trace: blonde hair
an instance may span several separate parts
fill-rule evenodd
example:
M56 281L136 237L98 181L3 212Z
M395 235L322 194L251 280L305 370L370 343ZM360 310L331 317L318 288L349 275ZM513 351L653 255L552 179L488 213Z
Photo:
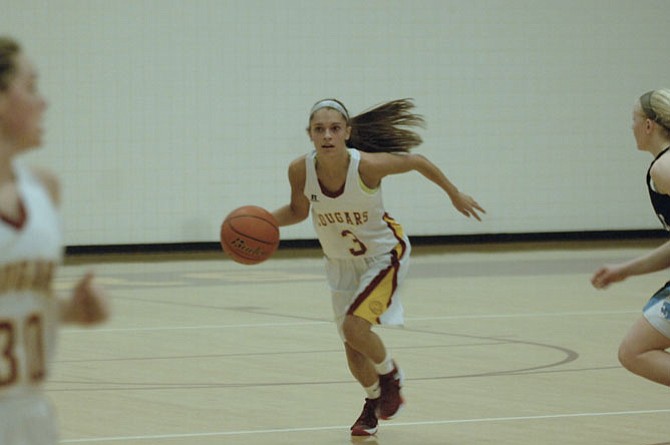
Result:
M670 133L670 89L658 89L647 92L640 97L640 102L643 113L650 119L659 124L666 132Z
M414 107L413 99L400 99L384 103L367 110L351 118L343 103L335 99L325 99L315 103L310 112L310 123L315 112L322 108L330 108L339 112L351 128L351 134L346 146L366 152L407 152L422 143L422 138L410 127L425 127L423 116L411 112Z
M13 38L0 36L0 91L5 91L8 87L15 73L16 69L15 59L21 50L20 45Z

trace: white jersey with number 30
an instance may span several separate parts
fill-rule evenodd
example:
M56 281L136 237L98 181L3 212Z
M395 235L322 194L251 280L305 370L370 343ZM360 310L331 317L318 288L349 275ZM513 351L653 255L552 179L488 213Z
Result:
M316 170L316 151L306 156L306 180L304 194L310 200L313 224L325 256L331 258L373 257L391 252L402 241L407 241L401 226L385 212L382 200L381 186L373 190L367 189L360 179L358 170L361 156L357 149L348 149L350 160L346 180L342 190L334 192L329 191L320 186Z
M15 163L14 170L22 217L18 220L13 220L0 215L0 441L2 445L26 444L56 444L58 440L54 417L49 403L41 388L54 352L58 319L58 307L56 299L52 292L52 282L55 271L62 258L62 238L60 217L45 187L28 168Z

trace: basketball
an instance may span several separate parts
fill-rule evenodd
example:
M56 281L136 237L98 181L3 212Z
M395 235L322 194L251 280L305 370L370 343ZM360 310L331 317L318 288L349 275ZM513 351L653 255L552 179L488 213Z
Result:
M223 250L235 261L242 264L251 265L265 261L273 255L279 244L279 229L277 221L271 213L259 206L244 206L234 210L228 214L221 225L220 242Z

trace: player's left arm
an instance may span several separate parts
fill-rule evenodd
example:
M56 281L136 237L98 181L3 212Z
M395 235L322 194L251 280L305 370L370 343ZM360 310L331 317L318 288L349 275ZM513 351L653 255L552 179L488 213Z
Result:
M441 169L423 155L412 153L361 153L361 163L358 171L366 185L373 188L380 184L383 177L390 175L416 171L444 190L450 198L454 207L465 216L474 218L481 221L479 213L486 213L484 209L470 196L461 192L446 176Z
M70 296L63 298L59 298L59 309L61 322L70 323L85 325L96 324L105 321L109 316L109 308L106 296L100 288L93 283L94 274L91 271L82 277L75 286ZM32 167L31 170L44 186L55 206L60 206L60 185L57 176L47 169Z

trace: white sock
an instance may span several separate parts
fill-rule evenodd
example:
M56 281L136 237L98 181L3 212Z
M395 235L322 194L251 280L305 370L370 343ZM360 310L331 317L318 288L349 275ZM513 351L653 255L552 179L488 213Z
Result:
M386 357L382 362L377 364L375 362L374 367L376 371L379 375L384 375L389 373L393 371L394 365L393 361L391 356L387 353Z
M379 382L377 381L376 383L369 387L364 388L366 392L369 399L375 399L380 397L381 393Z

